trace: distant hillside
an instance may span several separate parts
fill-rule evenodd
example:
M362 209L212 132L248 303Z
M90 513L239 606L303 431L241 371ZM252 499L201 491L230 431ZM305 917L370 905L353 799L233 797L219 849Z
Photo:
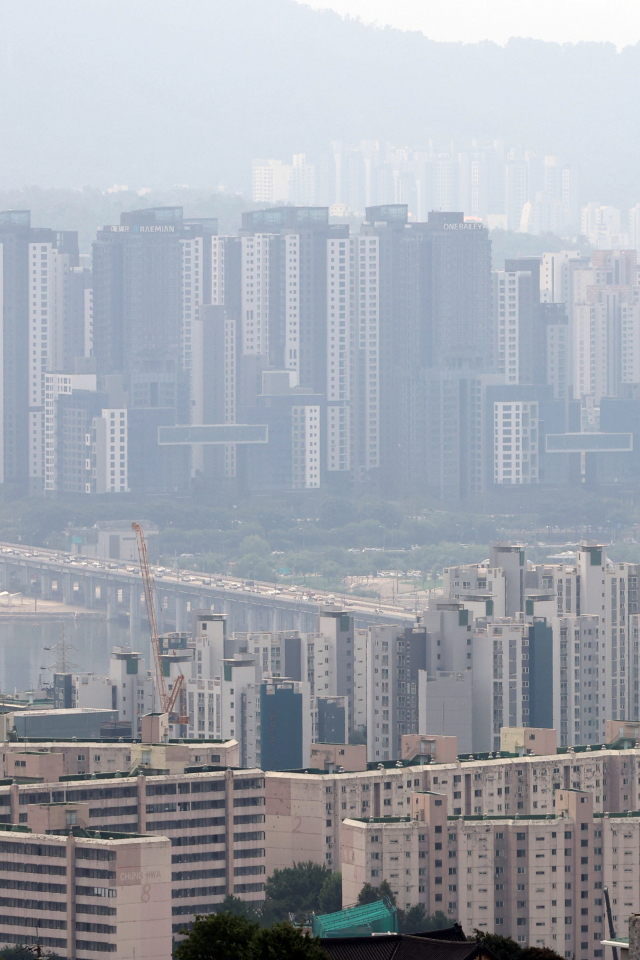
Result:
M464 45L431 42L421 34L376 28L301 6L291 0L67 0L49 4L38 0L2 0L0 43L0 190L32 183L69 187L116 182L135 187L165 187L176 183L247 190L250 160L257 156L286 156L294 150L318 152L332 139L385 139L413 144L431 137L498 137L540 152L556 152L582 165L583 192L591 198L625 205L640 199L640 47L630 47L618 54L612 44L557 45L519 38L502 48L490 43Z

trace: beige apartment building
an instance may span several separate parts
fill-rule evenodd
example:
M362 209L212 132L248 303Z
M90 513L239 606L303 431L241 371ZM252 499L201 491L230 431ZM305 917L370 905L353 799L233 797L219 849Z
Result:
M167 838L170 847L169 866L170 933L175 936L199 914L209 914L230 893L252 902L263 900L265 879L265 803L264 774L258 769L209 769L198 772L167 774L148 770L135 776L112 775L74 776L55 781L0 785L0 829L10 829L10 825L23 826L38 833L75 829L90 836L94 831L115 832L120 835L142 834Z
M65 957L90 960L101 954L110 954L118 960L170 960L172 954L171 909L171 842L165 838L92 831L90 836L68 824L63 808L58 808L57 822L49 828L57 832L31 832L28 827L3 829L0 833L0 882L4 895L0 900L0 946L20 944L38 946Z
M130 774L139 770L161 770L166 773L182 773L186 767L207 764L225 768L239 766L239 745L236 740L218 741L193 740L154 743L134 742L55 740L51 741L13 742L5 741L2 745L2 775L22 781L49 781L72 775Z
M365 881L375 886L388 879L400 907L423 903L428 913L441 910L468 930L475 928L508 936L521 943L553 949L565 957L589 960L603 956L601 941L607 932L602 888L609 887L615 930L625 931L629 916L636 910L640 891L640 814L594 814L592 793L573 789L559 789L553 814L509 816L449 816L447 798L435 792L411 793L411 816L388 819L366 818L350 819L343 822L341 856L344 904L354 903Z
M462 759L442 763L429 761L430 742L438 738L425 737L425 754L406 765L400 762L379 764L372 769L348 772L313 770L306 772L269 772L265 773L266 857L267 876L274 870L307 859L338 869L342 827L344 819L404 817L410 813L410 796L413 791L432 791L446 797L451 816L551 816L555 814L557 791L571 789L590 793L595 813L622 813L640 810L640 750L631 747L627 749L570 748L556 754ZM441 738L441 752L451 753L450 738ZM409 753L418 747L413 738L406 738ZM528 736L538 734L531 728L525 728Z

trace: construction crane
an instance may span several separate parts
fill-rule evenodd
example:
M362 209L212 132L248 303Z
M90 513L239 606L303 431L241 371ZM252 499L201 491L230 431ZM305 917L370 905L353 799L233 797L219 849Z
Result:
M141 525L133 521L132 526L136 536L140 567L143 583L153 657L155 666L156 680L160 700L161 712L169 715L170 719L181 692L184 681L184 674L179 674L170 693L167 689L163 669L154 599L154 586L150 568L146 543ZM179 723L188 723L188 717L179 716L175 719Z

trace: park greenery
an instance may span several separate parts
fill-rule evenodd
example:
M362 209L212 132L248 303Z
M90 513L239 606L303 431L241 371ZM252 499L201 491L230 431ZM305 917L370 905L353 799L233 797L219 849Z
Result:
M420 499L393 502L369 496L346 498L312 492L279 498L232 496L227 490L198 487L189 498L136 498L128 495L98 497L62 496L47 501L40 498L12 499L6 490L0 504L0 540L58 549L67 549L69 526L89 527L99 520L141 520L159 526L159 548L163 564L208 573L290 584L303 584L312 589L343 592L346 578L355 594L378 596L374 577L385 573L408 578L419 590L437 586L445 566L479 561L487 557L491 539L517 539L526 542L528 557L539 562L555 552L566 550L582 536L595 536L613 545L609 552L613 559L640 562L640 545L636 542L640 520L640 500L630 494L614 496L582 488L552 490L544 488L506 489L463 504L448 507L440 501Z

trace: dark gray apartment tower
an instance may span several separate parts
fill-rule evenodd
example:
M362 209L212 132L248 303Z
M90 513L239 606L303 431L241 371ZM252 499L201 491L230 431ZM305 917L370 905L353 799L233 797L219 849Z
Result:
M29 323L29 279L28 248L30 232L30 211L7 211L0 214L0 242L2 249L3 369L2 403L3 407L2 425L3 435L2 449L3 469L2 481L28 484L29 470Z
M98 232L93 248L94 268L94 349L99 373L130 372L136 361L175 359L180 354L183 305L183 259L180 241L183 235L183 213L181 207L166 207L121 213L121 224L114 226L106 226Z
M545 315L540 300L540 275L541 259L536 257L505 259L505 272L519 274L518 317L519 384L546 384L546 342Z
M380 244L380 408L381 492L388 496L420 491L429 485L428 457L431 441L428 434L429 406L429 386L435 371L457 371L456 384L462 370L476 375L489 372L493 365L493 328L490 243L487 232L480 222L466 222L462 213L430 212L427 223L408 223L408 205L396 204L367 208L363 234L377 234Z
M91 438L93 418L100 417L102 409L109 406L109 394L83 390L74 390L69 394L62 394L57 399L56 434L56 484L58 491L65 493L85 493L94 483L90 466L92 455L91 444L86 441Z
M491 245L487 230L480 222L464 220L464 213L431 211L426 226L417 225L418 229L425 229L429 244L427 290L429 367L464 368L480 372L489 372L493 367Z
M216 219L184 219L182 206L144 209L121 214L121 224L102 228L94 245L93 342L98 374L122 373L129 396L131 457L129 461L131 489L137 492L168 492L183 488L188 479L181 478L181 471L189 468L185 451L157 447L157 427L189 422L194 356L200 358L201 344L194 344L194 327L203 304L211 302L211 238L218 232Z
M90 364L78 365L78 358L86 358L92 355L91 340L91 332L88 328L92 310L92 273L90 269L78 266L70 270L68 276L68 288L67 292L68 310L67 322L65 326L63 350L63 367L64 371L84 372ZM81 365L83 369L74 369Z
M422 482L421 469L424 459L424 387L420 372L429 365L430 351L426 281L429 275L428 250L422 225L408 224L408 207L405 203L366 208L366 224L361 229L361 236L378 236L379 246L380 435L380 492L388 497L412 490Z
M202 397L200 401L202 422L206 424L231 424L237 422L238 387L237 316L231 309L221 305L204 305L201 310L202 342ZM203 446L201 471L204 477L221 479L236 477L237 444L212 444Z
M349 238L349 226L329 225L329 211L327 207L282 207L243 213L241 237L259 234L271 236L269 248L269 297L268 364L275 369L288 369L295 372L298 386L309 388L318 393L324 393L326 389L327 346L326 341L327 306L327 241L339 237ZM247 278L246 263L242 273Z

